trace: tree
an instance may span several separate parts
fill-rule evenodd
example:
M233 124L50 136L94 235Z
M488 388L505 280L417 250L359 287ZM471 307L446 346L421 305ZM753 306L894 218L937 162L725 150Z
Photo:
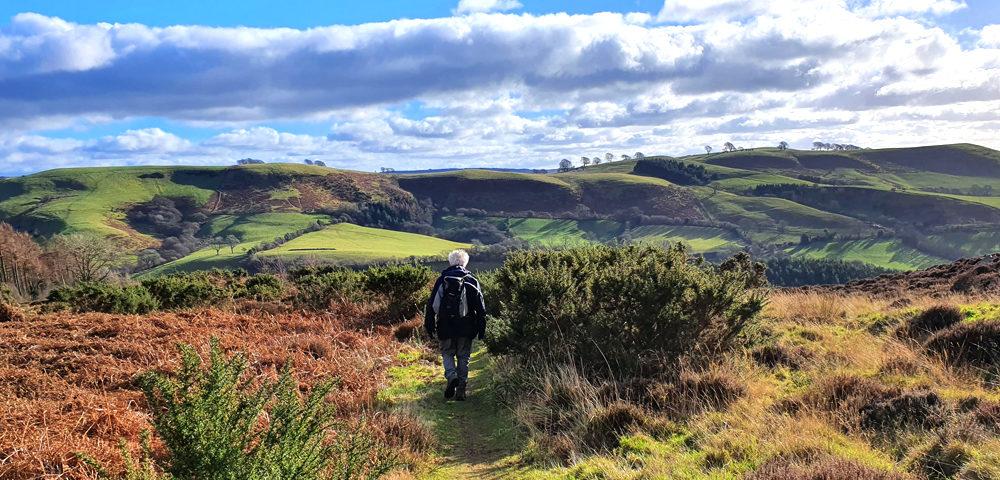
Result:
M628 160L632 158L630 156L626 154L622 154L621 156L621 160Z
M611 162L614 161L615 155L609 152L605 154L605 159L607 162Z
M724 152L731 152L736 151L736 147L730 142L726 142L724 145Z
M572 162L568 159L563 158L559 163L559 172L563 172L571 170L573 166Z
M313 161L309 159L305 159L304 162L307 165L313 165Z
M706 154L710 154L712 150L712 147L708 145L707 144L704 148L706 152Z
M315 166L326 167L326 166L325 162L317 160L313 162Z
M217 236L212 238L210 242L211 247L216 250L216 255L220 254L221 249L228 245L226 239Z
M586 157L581 157L581 164L585 167L590 165L592 163L591 162L590 158Z
M783 141L781 141L778 146L778 149L781 150L786 150L789 146L789 144L787 142Z
M593 157L592 162L594 165L598 165L602 163L602 159L599 157Z
M5 284L9 284L21 295L35 295L44 287L46 269L41 259L42 249L28 234L15 231L11 225L4 223L0 223L0 288Z
M113 239L92 232L82 232L65 235L58 235L53 237L48 246L54 268L63 269L67 275L63 278L71 282L88 282L105 280L111 273L111 268L120 255L118 247Z
M231 253L234 253L234 250L236 246L240 243L239 239L233 235L229 235L226 237L226 241L229 246L231 250Z
M633 157L637 159L641 159L644 158L644 154L641 152L636 152Z
M141 269L145 270L156 266L166 262L166 261L157 250L149 248L151 249L145 249L138 253L137 258L137 266Z

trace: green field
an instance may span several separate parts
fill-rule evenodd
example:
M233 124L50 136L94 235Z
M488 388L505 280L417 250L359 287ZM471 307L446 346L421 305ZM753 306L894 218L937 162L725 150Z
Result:
M665 247L678 242L686 244L692 253L725 252L735 253L743 246L743 242L733 233L722 229L710 227L687 226L648 225L633 228L630 233L634 241Z
M339 223L320 231L309 233L288 242L276 249L260 252L260 257L281 257L286 259L309 256L326 261L342 263L367 262L414 257L442 256L457 248L467 248L471 245L415 234L370 228L344 223Z
M241 241L235 248L224 247L218 254L214 248L204 248L181 259L161 265L142 273L141 277L146 277L181 271L191 271L215 268L230 268L238 265L244 260L246 251L264 241L270 241L287 233L304 229L318 221L328 222L329 217L322 215L313 215L297 213L286 213L277 212L242 216L224 215L215 217L202 228L202 236L207 238L219 236L224 238L231 234Z
M605 220L583 220L524 218L512 218L510 219L494 219L499 222L504 222L514 236L535 245L547 247L570 246L594 242L603 242L614 238L621 233L622 225L616 222Z
M832 259L848 261L859 261L898 270L909 270L920 269L949 262L948 260L923 253L912 248L904 246L897 240L870 239L812 244L790 248L786 250L792 257L797 257L817 259Z

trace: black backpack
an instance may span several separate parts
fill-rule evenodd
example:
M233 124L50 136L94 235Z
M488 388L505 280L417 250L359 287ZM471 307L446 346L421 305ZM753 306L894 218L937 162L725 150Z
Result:
M468 313L468 304L465 281L466 276L457 276L447 275L442 277L441 283L435 297L434 306L435 311L440 320L459 320L466 317Z

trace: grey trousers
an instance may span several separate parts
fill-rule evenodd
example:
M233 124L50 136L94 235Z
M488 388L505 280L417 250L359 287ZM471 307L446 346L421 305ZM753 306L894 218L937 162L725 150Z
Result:
M455 339L444 339L440 341L440 350L443 358L444 374L449 381L455 378L459 378L459 386L465 388L468 378L468 365L471 354L472 338L467 338L463 337Z

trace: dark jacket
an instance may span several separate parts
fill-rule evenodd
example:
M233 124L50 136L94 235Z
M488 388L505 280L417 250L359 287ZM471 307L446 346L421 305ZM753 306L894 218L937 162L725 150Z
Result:
M486 318L485 304L479 281L467 270L460 266L453 266L444 270L435 283L425 310L425 319L424 326L430 336L436 335L440 339L470 338L478 336L481 340L485 336ZM467 316L460 320L454 321L443 320L437 321L433 305L444 276L465 276L465 287L468 310Z

